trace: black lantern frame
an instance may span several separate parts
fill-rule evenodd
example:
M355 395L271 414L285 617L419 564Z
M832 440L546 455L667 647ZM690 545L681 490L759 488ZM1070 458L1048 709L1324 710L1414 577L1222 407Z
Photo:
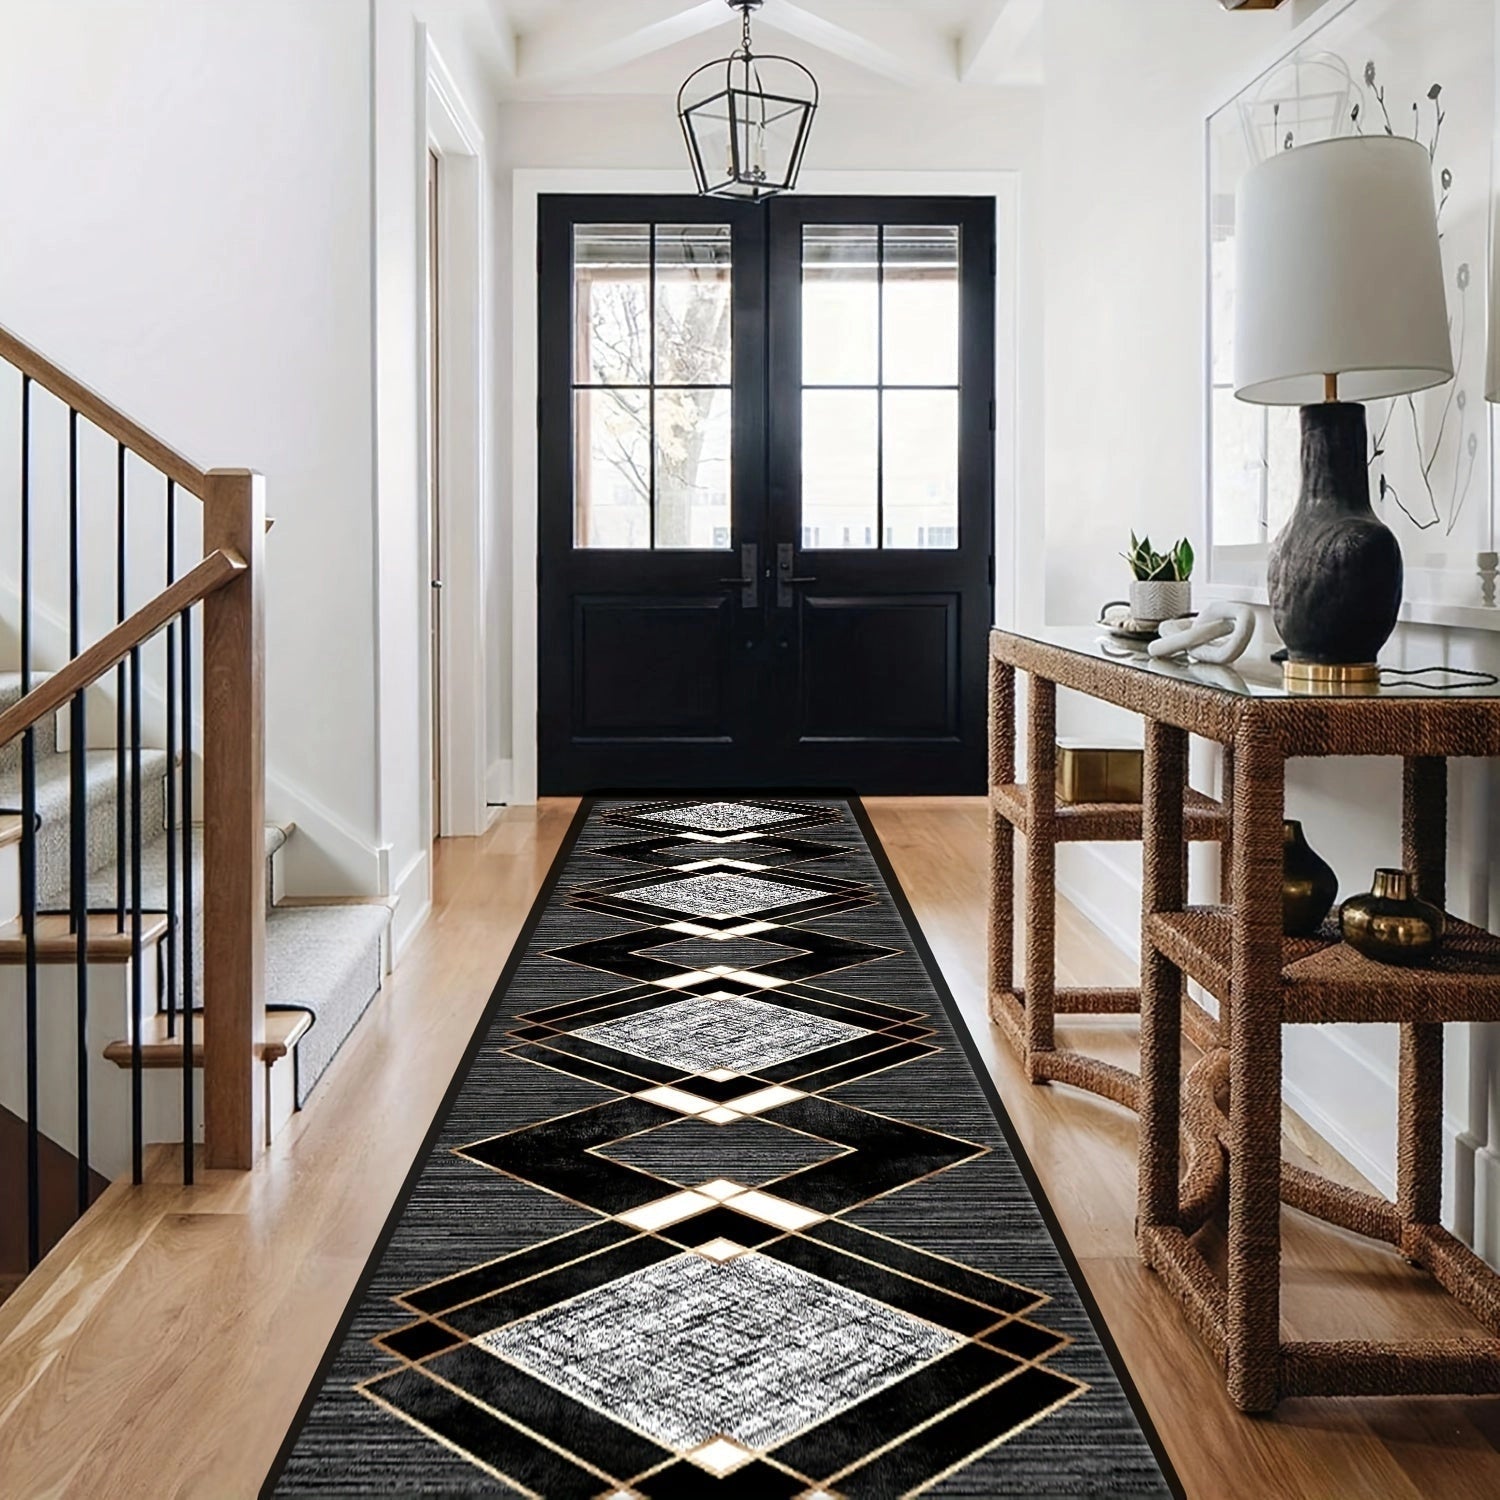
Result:
M818 82L810 70L794 59L777 55L756 56L751 47L751 16L764 0L728 0L730 6L743 12L743 44L729 57L706 64L691 74L678 94L678 112L700 195L760 201L795 189L820 96ZM811 98L766 88L761 71L763 64L796 71L810 86ZM723 69L723 87L689 103L695 82L718 69ZM712 144L719 144L725 157L722 170L711 166ZM788 143L772 164L769 149L776 136Z

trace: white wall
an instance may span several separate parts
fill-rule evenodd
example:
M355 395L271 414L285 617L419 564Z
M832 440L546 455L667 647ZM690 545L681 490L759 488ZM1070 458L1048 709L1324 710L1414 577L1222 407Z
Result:
M1278 39L1319 7L1311 2L1264 14L1225 15L1212 6L1171 0L1052 0L1047 9L1045 170L1046 438L1046 618L1053 623L1086 623L1123 580L1117 553L1129 527L1163 536L1203 536L1202 352L1204 344L1203 119ZM1284 1077L1288 1100L1382 1187L1394 1179L1395 1031L1388 1027L1288 1028ZM1449 1027L1447 1188L1450 1220L1500 1263L1500 1048L1492 1028ZM1344 895L1364 889L1376 864L1399 863L1399 767L1391 761L1294 762L1288 780L1288 815L1304 819L1310 840L1339 871ZM1483 922L1493 915L1495 798L1487 769L1461 762L1454 771L1449 895L1455 910ZM1063 852L1059 881L1124 947L1136 947L1140 864L1133 849L1077 846ZM1441 660L1496 667L1500 641L1488 634L1404 627L1391 648L1392 659L1418 665ZM1065 727L1073 732L1125 727L1075 700L1065 704Z
M202 464L262 469L277 527L267 541L269 811L299 820L313 837L294 842L308 882L362 879L350 865L375 844L371 413L369 0L0 0L0 203L0 321ZM94 603L112 603L103 580L112 539L113 491L83 497L109 520L84 568ZM13 577L16 561L7 541L0 572ZM62 597L40 601L60 614Z
M419 708L427 692L424 404L425 101L418 52L419 23L427 24L463 99L490 129L494 89L485 72L502 43L484 0L0 0L0 187L8 218L0 243L0 320L199 463L262 469L276 526L267 544L269 815L301 827L285 855L290 893L405 892L399 927L405 932L427 904L428 741ZM40 665L65 659L65 416L37 401L38 529L54 545L38 577ZM96 519L83 564L86 638L113 622L113 450L84 433L84 510ZM131 462L132 527L149 559L132 568L132 608L158 587L160 484ZM0 395L0 441L15 452L16 401L9 383ZM0 477L4 537L13 537L14 476ZM0 549L0 581L14 594L15 557ZM186 524L182 543L189 562L197 528Z

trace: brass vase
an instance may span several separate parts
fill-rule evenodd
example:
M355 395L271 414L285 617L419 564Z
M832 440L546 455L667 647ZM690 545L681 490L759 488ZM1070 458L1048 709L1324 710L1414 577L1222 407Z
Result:
M1335 871L1308 845L1300 822L1286 819L1283 826L1283 931L1288 936L1307 936L1316 932L1328 914L1337 896L1338 884Z
M1381 963L1410 966L1425 963L1440 949L1446 919L1441 909L1413 895L1408 873L1399 869L1380 869L1375 872L1373 892L1347 900L1342 907L1340 920L1344 940L1361 953Z

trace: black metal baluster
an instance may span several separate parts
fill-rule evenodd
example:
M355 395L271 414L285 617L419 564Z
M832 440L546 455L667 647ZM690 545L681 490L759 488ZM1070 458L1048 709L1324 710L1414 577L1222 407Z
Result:
M167 758L166 801L166 882L167 928L166 933L167 1035L175 1038L177 1023L177 985L178 979L175 821L176 817L176 715L174 710L176 686L175 626L166 626L166 740ZM168 586L176 580L176 506L175 483L169 477L166 489L166 569Z
M130 654L130 703L131 817L130 844L131 878L131 1139L133 1183L143 1182L143 1107L142 1004L143 996L142 951L141 847L142 839L141 790L141 718L140 647L132 647Z
M36 943L36 802L34 732L30 727L23 732L22 765L21 913L26 947L25 992L27 1235L28 1270L39 1262L41 1233L40 1210L38 1020L38 981ZM21 690L23 699L31 688L31 638L32 598L30 476L30 376L22 377L20 508L21 544Z
M89 1060L88 1037L89 991L88 961L87 772L87 734L85 689L74 694L70 706L70 788L69 819L70 851L69 896L70 923L75 936L77 1164L77 1204L80 1217L89 1207ZM69 659L76 659L82 652L78 449L78 412L69 408L69 544L70 552Z
M127 689L125 665L123 659L116 669L116 932L123 933L125 929L126 894L126 811L123 790L126 784L126 721ZM117 453L116 580L117 624L125 620L127 597L126 572L126 478L127 450L124 443L119 443Z
M183 1181L192 1186L194 1174L194 1052L193 805L193 763L191 649L192 619L190 610L183 610L181 621L182 805L181 809L182 869L183 897L182 903L183 1035Z

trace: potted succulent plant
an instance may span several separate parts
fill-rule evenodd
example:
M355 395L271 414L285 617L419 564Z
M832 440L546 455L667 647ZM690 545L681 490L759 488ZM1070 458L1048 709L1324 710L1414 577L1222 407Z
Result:
M1144 624L1156 624L1190 614L1192 607L1190 578L1195 558L1192 546L1186 538L1181 539L1166 553L1156 552L1148 538L1138 539L1132 531L1129 551L1123 555L1133 573L1129 601L1132 620Z

